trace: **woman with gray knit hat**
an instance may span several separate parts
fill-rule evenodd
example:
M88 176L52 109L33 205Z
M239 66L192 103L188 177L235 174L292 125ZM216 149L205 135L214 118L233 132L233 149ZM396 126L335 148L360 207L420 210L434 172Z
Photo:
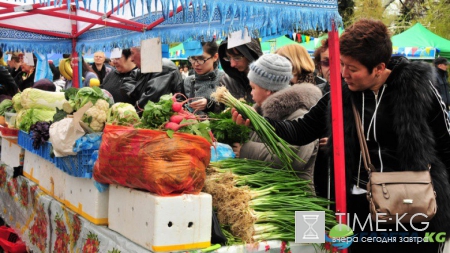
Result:
M290 85L290 81L292 78L292 65L285 57L275 54L267 54L262 56L255 62L250 65L250 69L248 75L252 89L251 94L256 104L254 107L262 116L277 120L294 119L301 117L321 98L322 94L320 89L311 83L306 83ZM314 189L313 183L314 166L318 149L318 140L303 146L295 146L298 156L304 160L304 162L295 161L292 165L298 176L303 179L311 181L310 186ZM282 164L276 156L272 156L269 151L256 134L252 133L250 141L235 149L236 154L241 158L253 159L274 162L277 164Z

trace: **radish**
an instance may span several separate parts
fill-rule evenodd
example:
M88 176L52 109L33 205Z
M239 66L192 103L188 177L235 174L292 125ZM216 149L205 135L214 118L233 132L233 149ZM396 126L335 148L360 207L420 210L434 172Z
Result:
M181 93L175 93L172 97L173 104L172 105L172 110L175 112L180 112L184 110L182 109L184 104L185 103L189 101L185 95ZM185 101L183 102L178 102L177 97L179 95L180 95L184 97Z
M178 131L178 130L181 126L180 124L173 122L169 122L165 124L164 128L169 130L169 129L174 131Z
M172 110L175 112L181 112L183 109L182 110L183 106L183 105L186 101L182 103L178 102L174 102L172 105Z
M171 122L179 124L184 118L185 120L185 116L183 115L179 115L180 114L176 115L172 115L169 120Z
M166 130L170 130L177 131L181 128L186 126L198 123L199 122L190 122L183 124L178 124L174 122L169 122L165 124L164 127Z

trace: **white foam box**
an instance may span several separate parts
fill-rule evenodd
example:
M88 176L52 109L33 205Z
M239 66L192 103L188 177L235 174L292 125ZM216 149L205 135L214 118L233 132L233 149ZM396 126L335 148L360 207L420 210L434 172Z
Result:
M56 165L45 159L39 156L38 155L37 162L39 166L38 170L39 170L38 174L39 186L42 191L51 196L55 199L64 204L65 197L65 193L66 183L68 175L64 172L57 168Z
M115 185L110 185L109 216L109 228L121 234L130 240L154 252L163 252L194 249L210 247L212 216L212 196L206 193L201 193L197 195L187 194L175 196L159 196L151 193Z
M23 159L24 151L24 149L20 147L17 143L17 138L13 139L9 139L5 137L1 138L1 161L10 167L16 167L21 165L21 159Z
M32 181L39 185L39 173L40 169L39 156L27 150L25 150L24 157L23 171L23 175Z
M65 199L64 204L73 211L77 213L94 224L99 225L108 225L108 213L109 191L108 189L102 192L97 189L92 178L84 178L74 177L66 174L66 178Z

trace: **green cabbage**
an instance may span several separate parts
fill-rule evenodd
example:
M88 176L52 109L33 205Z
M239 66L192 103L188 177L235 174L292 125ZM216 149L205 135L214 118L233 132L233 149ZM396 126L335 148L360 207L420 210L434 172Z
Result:
M13 105L15 111L18 112L23 108L21 104L21 93L19 92L14 95L12 99Z
M53 117L56 112L55 110L39 109L26 109L21 111L18 115L16 119L16 125L18 125L20 130L22 130L26 132L29 132L30 127L37 122L42 121L51 122L53 119Z
M4 116L5 114L5 112L13 112L13 104L12 100L8 99L4 99L0 104L0 116Z
M66 100L65 97L64 92L53 92L32 88L27 88L22 92L21 99L21 103L24 109L45 109L54 110L57 108L62 109L63 104Z

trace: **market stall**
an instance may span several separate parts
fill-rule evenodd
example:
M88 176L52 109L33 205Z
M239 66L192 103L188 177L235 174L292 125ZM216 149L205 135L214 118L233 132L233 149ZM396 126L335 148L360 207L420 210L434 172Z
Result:
M19 150L24 149L23 174L29 184L36 183L41 191L60 206L53 207L56 213L66 208L85 219L87 226L101 227L106 224L119 233L125 238L153 251L191 250L208 247L211 243L203 233L211 228L211 210L200 206L211 206L211 200L199 193L205 182L205 172L210 162L212 141L208 125L196 118L186 118L187 133L197 137L184 137L176 134L185 144L176 148L183 149L189 160L194 159L195 168L189 167L185 171L173 179L157 185L163 187L158 189L148 188L156 180L155 175L140 171L136 163L168 166L159 169L174 167L170 162L177 158L176 153L170 153L177 142L171 142L175 132L180 126L161 133L161 127L166 125L172 113L164 116L164 120L156 124L158 108L165 107L169 102L175 103L173 99L163 101L157 106L149 106L140 118L130 109L121 109L121 105L104 105L107 101L99 90L83 90L83 94L64 94L55 100L63 104L53 104L51 108L34 107L25 103L23 112L17 109L16 127L22 131L18 136ZM159 37L163 43L195 37L200 40L208 40L215 36L220 39L231 32L247 28L253 38L285 33L296 28L330 30L332 39L336 27L341 24L336 2L324 2L309 4L302 1L235 1L224 2L215 1L179 1L158 1L153 10L148 1L138 7L139 0L130 4L126 1L118 6L104 6L104 11L97 3L97 11L93 11L80 0L71 5L64 1L47 4L22 5L0 2L2 20L37 15L42 15L64 20L65 24L69 24L70 31L51 32L31 28L19 33L19 37L39 33L50 41L47 45L32 47L35 42L22 43L24 39L11 35L0 41L5 50L21 50L41 53L53 51L52 44L62 42L65 48L57 48L58 52L72 51L73 55L100 50L107 51L117 47L122 48L139 45L140 41L148 38ZM113 225L121 217L126 217L125 223L139 218L132 212L152 209L154 214L167 212L155 209L157 205L149 206L129 203L132 209L125 212L111 204L113 194L124 194L121 199L143 203L144 197L158 203L160 197L172 194L190 194L194 205L196 220L189 220L186 229L199 229L194 224L206 224L196 236L188 238L172 236L169 242L154 236L146 245L142 230L131 231L133 227ZM67 138L52 139L52 128L55 132L64 120L73 122L80 134L74 141L89 132L113 131L109 137L103 134L98 153L91 152L87 160L83 161L83 148L75 149L73 142L68 151L61 146ZM222 247L216 252L231 252L243 250L251 252L274 250L278 252L290 247L292 251L306 252L314 247L310 245L295 245L291 243L293 230L290 235L279 241L269 233L259 239L252 238L241 241L240 246ZM50 139L56 160L46 152L37 152L38 158L32 155L34 148L21 143L26 136L36 139L35 132L42 132L42 128L50 129ZM344 189L345 175L338 170L343 170L343 160L335 158L337 181L336 187ZM68 103L72 109L65 112L74 116L60 118L58 122L53 118ZM338 210L345 213L345 192L336 197ZM137 17L128 22L112 14L129 12ZM330 45L331 59L338 66L337 50ZM156 155L163 157L164 162L147 160L155 155L151 150L162 151ZM138 224L153 230L158 228L150 221ZM12 224L17 231L21 231L30 224ZM144 130L129 128L138 122L145 124ZM336 134L336 151L340 148L343 138ZM50 110L44 118L37 116L40 109ZM60 233L61 223L57 221L51 230ZM162 140L153 148L145 149L141 147L154 145L153 138ZM87 162L91 171L77 173ZM35 126L40 121L53 122L50 126ZM86 240L92 241L95 236L85 231ZM76 195L75 192L83 192L87 188L90 195ZM178 216L189 214L185 209L180 208ZM104 190L101 184L111 184L110 190ZM6 31L20 27L8 24ZM339 108L339 100L333 97L332 102ZM171 228L175 222L168 221L164 226ZM104 247L98 252L105 252L113 249ZM49 215L48 224L57 218ZM128 128L114 128L124 123ZM142 189L151 192L140 196ZM1 215L7 220L12 215L8 214ZM98 117L99 110L106 117ZM139 10L147 14L136 15ZM112 185L119 185L130 190L123 189ZM340 86L336 77L335 87ZM25 234L24 240L31 243ZM194 138L199 145L187 145L195 143ZM94 169L91 160L96 161ZM87 175L94 176L95 182ZM85 17L92 14L98 17ZM77 125L80 119L84 124ZM42 158L38 163L32 161ZM108 217L104 216L106 207ZM18 165L6 165L12 168ZM327 202L321 202L323 208ZM91 24L79 25L83 22ZM125 245L124 252L129 249Z

